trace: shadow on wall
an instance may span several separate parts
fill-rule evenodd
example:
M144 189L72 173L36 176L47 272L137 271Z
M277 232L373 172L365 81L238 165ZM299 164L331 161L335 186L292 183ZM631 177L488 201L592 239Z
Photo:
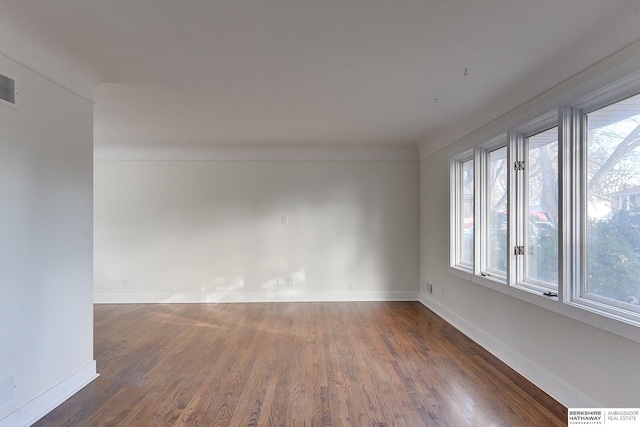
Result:
M95 294L153 294L172 301L187 300L195 295L199 300L222 301L232 295L234 300L268 299L293 299L314 293L414 291L418 281L418 162L145 162L107 161L96 163L94 188Z

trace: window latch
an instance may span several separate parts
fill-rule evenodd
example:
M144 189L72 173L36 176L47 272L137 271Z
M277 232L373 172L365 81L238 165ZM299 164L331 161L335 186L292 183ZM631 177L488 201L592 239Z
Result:
M542 294L545 296L552 297L556 297L559 295L555 292L549 291L547 291Z
M524 246L515 246L514 249L514 255L525 255L525 250Z
M514 164L514 170L516 171L520 171L525 169L525 161L515 161Z

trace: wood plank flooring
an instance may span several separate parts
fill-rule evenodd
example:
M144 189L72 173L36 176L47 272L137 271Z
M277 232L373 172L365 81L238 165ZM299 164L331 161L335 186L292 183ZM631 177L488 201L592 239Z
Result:
M101 376L38 422L36 426L429 426L566 426L568 410L417 302L341 302L335 303L188 304L95 305L95 356Z

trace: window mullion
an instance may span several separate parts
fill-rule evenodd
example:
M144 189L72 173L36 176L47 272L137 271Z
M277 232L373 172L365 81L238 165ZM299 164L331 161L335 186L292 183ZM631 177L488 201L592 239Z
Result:
M485 204L487 189L486 181L485 177L487 173L487 164L484 150L477 148L474 152L474 164L477 172L476 179L474 183L474 218L474 274L481 275L486 269L486 261L485 251L481 248L484 245L486 232L485 211Z
M580 254L575 252L580 250L581 233L577 225L583 221L577 221L580 216L580 177L582 168L579 153L580 130L577 126L579 122L579 115L572 107L559 108L559 176L561 181L559 187L559 228L558 233L559 257L558 296L563 303L571 300L578 293L576 288L582 281Z
M521 231L522 201L523 188L522 177L524 172L516 165L525 160L521 149L522 141L522 135L516 131L509 134L509 176L508 185L509 191L508 210L509 214L508 225L508 284L513 285L521 281L523 276L522 270L523 265L523 255L516 255L515 248L524 245L523 238Z

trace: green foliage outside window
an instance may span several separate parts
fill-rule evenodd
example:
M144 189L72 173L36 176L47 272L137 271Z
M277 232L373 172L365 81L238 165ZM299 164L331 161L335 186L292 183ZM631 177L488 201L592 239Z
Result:
M622 210L614 214L610 220L589 221L588 279L588 291L593 294L628 303L637 304L640 299L640 209Z

